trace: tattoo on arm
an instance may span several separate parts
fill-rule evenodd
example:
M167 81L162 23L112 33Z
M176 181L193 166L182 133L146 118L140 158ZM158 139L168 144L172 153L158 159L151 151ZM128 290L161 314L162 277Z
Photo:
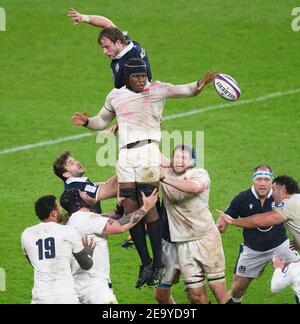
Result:
M146 214L144 210L140 209L138 209L138 210L126 215L125 215L118 220L118 221L121 226L124 225L131 223L134 224L138 223Z

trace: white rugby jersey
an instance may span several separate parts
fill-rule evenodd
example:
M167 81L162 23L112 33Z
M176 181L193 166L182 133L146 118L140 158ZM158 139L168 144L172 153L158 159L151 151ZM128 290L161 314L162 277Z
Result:
M285 218L285 222L284 223L286 227L290 233L294 238L299 246L300 246L300 194L294 194L288 199L283 200L278 206L273 205L273 209L278 212Z
M73 253L78 253L84 249L79 235L74 229L52 222L43 222L39 224L25 229L21 236L22 247L25 253L28 257L34 269L34 287L32 291L33 298L39 298L49 296L75 294L74 280L72 276L70 264L73 257Z
M197 194L183 192L165 183L161 182L164 203L168 216L171 240L173 242L179 242L197 240L202 239L204 235L219 233L215 224L211 213L209 209L210 178L206 170L193 168L194 169L188 169L184 174L178 175L170 167L165 175L165 177L180 180L186 180L195 181L196 183L205 182L206 188L204 192Z
M75 279L76 283L81 280L88 280L92 278L99 278L104 279L108 281L110 280L110 268L109 253L107 239L103 234L104 229L108 220L108 218L102 216L102 215L91 212L85 212L79 211L73 214L72 214L68 221L67 225L77 230L82 237L86 235L93 239L96 245L93 255L93 261L94 263L92 269L87 271L82 269L78 264L75 259L72 263L72 273Z
M162 114L166 99L171 98L191 97L197 88L197 82L183 85L173 85L157 81L155 82L147 83L142 93L136 93L126 88L125 86L120 89L113 89L106 98L105 106L103 108L112 114L116 116L119 128L119 148L120 148L130 143L143 140L150 139L160 142L161 136L161 130Z
M283 271L279 268L274 271L271 282L271 289L273 293L278 292L283 289L291 285L299 299L300 297L300 262L296 262L294 263L290 263L287 267L283 269Z

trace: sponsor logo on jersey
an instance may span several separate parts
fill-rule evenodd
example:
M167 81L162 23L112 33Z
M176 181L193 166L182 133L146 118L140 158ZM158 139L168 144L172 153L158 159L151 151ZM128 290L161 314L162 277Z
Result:
M97 187L95 186L87 185L84 190L86 192L95 193L97 189Z
M118 62L115 67L115 71L118 73L120 69L120 66Z
M142 48L141 47L141 51L140 55L142 59L144 59L146 55L146 53L144 49Z

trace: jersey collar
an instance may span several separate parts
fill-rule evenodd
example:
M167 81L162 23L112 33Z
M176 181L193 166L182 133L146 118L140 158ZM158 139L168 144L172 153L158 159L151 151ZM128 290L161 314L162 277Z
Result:
M86 177L70 177L72 178L68 178L65 182L66 184L70 184L74 182L83 182L81 183L87 182L88 178Z
M114 60L117 60L121 58L122 57L132 49L134 45L132 41L130 41L130 43L115 57Z
M256 199L260 200L260 199L257 194L253 185L251 188L251 190ZM272 195L273 191L272 187L267 197L268 198L270 198Z

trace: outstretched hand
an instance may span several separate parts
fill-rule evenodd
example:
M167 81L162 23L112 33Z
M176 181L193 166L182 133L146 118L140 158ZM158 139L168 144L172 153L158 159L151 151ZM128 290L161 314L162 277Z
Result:
M283 260L279 259L280 258L276 255L274 255L272 261L273 261L273 265L274 269L278 269L278 268L282 270L284 269L285 265L285 258L281 259Z
M86 252L92 257L96 246L96 242L92 238L88 239L90 238L86 235L83 237L82 238L82 243Z
M226 224L233 224L233 218L230 216L226 214L222 211L218 210L216 210L219 217L224 220Z
M83 18L81 14L74 9L72 8L70 8L68 12L68 16L71 17L72 17L73 25L79 25L83 20Z
M216 70L212 71L208 71L204 77L202 78L204 79L199 80L198 84L198 88L196 89L197 93L200 93L203 89L203 88L214 80L217 74Z
M216 224L218 229L220 233L224 233L225 232L227 228L227 224L223 218L219 217L217 222Z
M86 111L82 113L76 112L75 112L72 118L72 121L73 125L78 126L84 126L86 123L88 119L88 115L87 111Z

